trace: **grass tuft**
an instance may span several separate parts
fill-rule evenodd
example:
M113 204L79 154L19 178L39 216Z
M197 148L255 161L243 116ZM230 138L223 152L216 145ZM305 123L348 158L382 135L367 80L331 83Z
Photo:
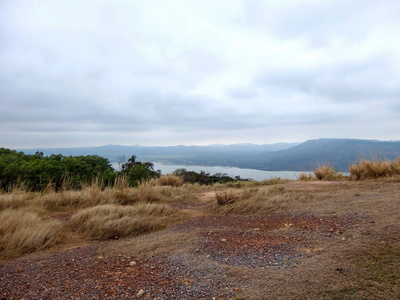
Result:
M310 173L306 174L308 173L302 173L297 176L297 180L302 181L311 181L315 179L313 175Z
M61 227L61 223L55 220L41 218L38 214L21 210L6 210L0 213L0 256L4 259L8 259L53 246L60 241Z
M167 186L178 187L182 185L183 181L182 177L177 176L173 175L164 175L162 176L156 180L156 185Z
M289 208L300 202L309 201L313 199L313 195L305 192L288 191L283 187L278 187L267 190L250 189L243 191L236 191L232 190L228 191L217 192L215 196L215 201L209 208L211 211L222 214L232 214L255 215L261 215L288 211Z
M338 178L338 174L336 170L332 167L328 165L324 165L326 166L321 166L317 168L314 172L315 177L319 180L334 180Z
M164 227L174 220L175 215L173 210L164 204L139 203L133 206L102 205L81 210L72 216L67 225L72 230L96 240L104 240L124 237L137 235L153 231Z
M396 175L400 175L400 157L393 161L382 161L381 159L368 161L363 159L358 162L357 164L353 164L349 166L349 170L351 175L351 179L355 180L372 179L383 177L387 177Z

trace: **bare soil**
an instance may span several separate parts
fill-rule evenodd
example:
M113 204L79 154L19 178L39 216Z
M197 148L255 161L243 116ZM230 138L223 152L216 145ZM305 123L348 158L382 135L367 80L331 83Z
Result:
M377 181L307 182L294 181L280 185L287 191L294 190L311 192L315 196L307 203L293 203L286 213L256 216L230 215L216 215L206 211L207 204L214 199L215 192L206 192L198 195L198 202L184 205L178 208L193 214L189 220L174 225L163 231L128 239L94 243L33 254L11 261L0 262L0 299L7 299L400 299L399 278L389 276L387 271L399 266L400 232L400 182L396 180L375 180ZM383 267L382 273L372 273L371 265ZM381 253L385 253L385 262L380 261ZM400 275L396 269L390 274ZM272 187L259 187L266 190ZM69 218L67 213L62 218Z

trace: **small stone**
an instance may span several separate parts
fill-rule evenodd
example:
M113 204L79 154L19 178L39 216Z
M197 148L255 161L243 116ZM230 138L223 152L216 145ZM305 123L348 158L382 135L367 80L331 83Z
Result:
M142 295L146 292L142 289L141 288L137 294L138 297L142 296Z
M345 241L347 239L343 237L343 238L340 239L343 241Z
M128 264L131 266L135 266L137 263L134 261L132 261Z
M221 239L221 242L227 242L227 240L225 239Z
M195 248L194 253L199 253L200 251L200 249L196 249Z
M254 231L260 231L260 228L255 228Z

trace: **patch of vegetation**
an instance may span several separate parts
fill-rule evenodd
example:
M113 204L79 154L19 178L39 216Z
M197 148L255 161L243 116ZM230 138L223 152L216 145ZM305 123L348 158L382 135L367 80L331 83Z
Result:
M184 169L178 169L173 172L173 175L181 177L184 183L190 183L194 184L195 183L203 185L212 185L218 183L226 184L238 182L243 181L247 181L247 179L243 179L238 176L233 178L224 173L217 173L213 175L208 174L204 171L197 173L193 171L188 171Z
M256 190L252 189L239 191L229 190L215 193L215 202L210 206L210 210L217 213L224 214L260 215L287 211L294 203L298 202L311 201L314 197L311 193L292 191L286 191L284 187L278 187L267 190Z
M132 206L121 206L108 204L89 208L80 211L73 215L67 225L72 231L80 233L93 239L99 240L116 239L124 237L138 235L163 228L170 223L174 215L174 211L165 204L159 204L142 203Z
M9 259L28 253L51 247L53 246L62 240L61 236L62 228L61 223L57 221L40 217L37 213L23 210L5 210L0 213L0 258L5 259Z
M349 166L349 170L351 175L351 179L355 180L372 179L376 178L392 176L396 175L400 175L400 156L396 160L392 161L382 161L381 159L368 161L363 159L359 161L357 164L353 164Z
M94 180L101 178L102 183L106 185L111 184L115 179L116 174L112 168L108 159L95 155L80 156L72 157L65 157L61 155L52 155L45 157L40 151L33 155L27 155L23 153L3 148L0 148L0 187L3 191L12 190L13 188L22 184L28 189L32 191L44 191L48 186L58 190L65 184L70 188L81 188L84 184L89 184Z
M315 177L319 180L333 180L337 178L338 176L338 174L336 170L332 167L328 165L324 165L326 166L321 166L317 168L314 172Z
M315 179L313 175L310 173L306 174L308 173L302 173L297 176L297 180L304 181L311 181Z
M353 267L358 269L360 274L357 275L355 279L341 289L327 291L326 294L330 299L400 299L400 244L387 244L385 245L370 245L368 249L357 252L354 256L355 263Z
M164 175L157 179L156 185L167 186L178 187L182 185L183 181L182 177L179 177L171 174L169 175Z

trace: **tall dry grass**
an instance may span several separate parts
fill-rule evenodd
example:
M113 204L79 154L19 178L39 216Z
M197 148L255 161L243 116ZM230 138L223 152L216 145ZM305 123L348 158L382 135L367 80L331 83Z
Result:
M173 175L169 174L171 175L164 175L155 180L155 184L158 185L163 186L167 186L178 187L182 185L183 181L182 177L177 176Z
M62 227L61 223L55 220L42 218L38 214L21 209L17 210L8 209L0 212L0 257L4 259L14 258L23 254L32 252L53 246L62 240Z
M308 173L302 173L297 176L297 180L302 181L311 181L315 179L315 177L310 173L306 174Z
M162 204L140 203L133 206L122 206L107 204L84 209L78 212L72 216L67 225L72 231L80 233L92 239L103 240L118 238L146 233L152 231L163 228L175 220L177 216L173 210L168 205Z
M305 192L292 191L288 191L283 187L278 187L265 190L252 189L240 191L230 190L215 193L215 201L210 205L209 209L214 212L222 214L260 215L289 211L292 207L298 207L300 203L313 200L314 198L313 194Z
M338 174L337 172L332 166L328 165L323 165L325 166L321 166L314 170L314 174L317 179L320 180L334 180L338 178Z
M188 185L172 186L177 184L162 185L158 184L144 183L134 188L129 188L123 178L120 178L116 185L112 187L103 187L97 181L78 190L69 190L65 187L57 191L49 187L44 193L33 193L17 188L7 193L0 193L0 258L8 259L70 241L80 241L90 239L106 239L117 236L122 237L139 234L160 229L171 223L186 218L186 214L170 208L169 203L194 201L198 199L194 195L199 187L195 185ZM70 220L61 217L59 222L57 216L63 216L72 215Z
M386 160L384 161L380 159L378 160L374 160L368 161L364 159L361 160L357 163L349 166L349 170L351 175L351 179L356 180L370 179L400 175L400 156L396 160L392 161Z
M9 208L14 209L22 208L31 204L33 200L37 197L37 194L30 192L28 192L25 190L17 188L12 190L8 193L0 193L0 211L4 210Z

